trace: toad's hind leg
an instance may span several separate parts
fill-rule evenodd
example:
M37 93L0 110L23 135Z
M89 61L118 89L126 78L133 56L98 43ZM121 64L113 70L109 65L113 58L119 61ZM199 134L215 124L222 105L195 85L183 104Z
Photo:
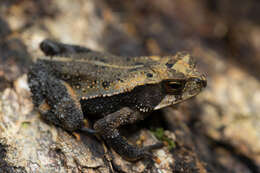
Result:
M91 50L87 48L82 46L66 44L51 40L47 39L40 43L40 48L44 53L47 56L65 56L65 57L72 54L83 53L91 52L93 50Z
M48 81L47 80L46 98L48 105L50 105L51 109L47 112L46 113L45 118L55 124L67 130L72 131L82 128L84 124L83 120L84 118L80 103L77 99L75 94L70 85L63 81L50 77Z
M39 110L43 118L52 123L59 126L68 131L73 131L79 129L84 125L83 120L84 118L79 101L77 99L75 94L70 85L63 81L50 76L44 70L44 68L41 68L41 64L37 64L33 67L39 69L38 73L34 73L36 69L34 69L30 72L28 76L28 80L30 88L33 94L32 98L35 105Z
M136 122L138 120L143 118L138 112L134 112L134 111L126 107L120 110L109 115L104 117L104 118L99 120L94 124L94 128L104 139L108 145L114 149L118 154L127 160L132 161L133 161L146 157L150 158L153 156L150 152L150 150L159 148L163 146L163 144L159 143L142 148L139 148L135 146L128 144L126 140L121 136L120 137L119 131L116 129L122 125L123 125Z

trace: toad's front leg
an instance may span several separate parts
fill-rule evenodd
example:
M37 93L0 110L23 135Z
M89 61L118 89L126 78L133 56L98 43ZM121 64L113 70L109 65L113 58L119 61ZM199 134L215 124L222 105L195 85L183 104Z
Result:
M131 145L121 136L120 135L118 130L116 129L118 128L122 125L133 123L137 121L138 120L143 119L143 116L138 112L133 111L129 108L125 107L118 111L111 114L110 114L102 119L97 121L94 125L94 129L102 136L108 145L114 149L118 154L127 160L132 161L140 159L146 157L150 157L152 156L150 152L149 151L153 149L160 148L163 146L162 143L160 143L148 146L143 148L139 148L135 146Z

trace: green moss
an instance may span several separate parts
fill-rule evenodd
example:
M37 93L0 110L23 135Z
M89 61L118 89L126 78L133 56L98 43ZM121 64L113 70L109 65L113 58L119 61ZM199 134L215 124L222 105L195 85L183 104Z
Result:
M176 146L175 142L171 139L169 138L165 135L164 134L164 129L162 128L157 128L153 130L151 130L151 131L158 140L166 142L168 145L168 149L170 150L175 148Z
M30 124L30 122L24 121L26 122L22 122L22 128L27 128Z

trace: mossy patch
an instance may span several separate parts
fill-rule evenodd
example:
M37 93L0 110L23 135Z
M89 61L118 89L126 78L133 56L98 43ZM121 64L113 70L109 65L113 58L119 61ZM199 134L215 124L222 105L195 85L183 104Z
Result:
M174 149L176 146L175 142L164 134L164 129L162 128L158 128L151 130L151 131L158 140L163 141L167 145L169 150Z

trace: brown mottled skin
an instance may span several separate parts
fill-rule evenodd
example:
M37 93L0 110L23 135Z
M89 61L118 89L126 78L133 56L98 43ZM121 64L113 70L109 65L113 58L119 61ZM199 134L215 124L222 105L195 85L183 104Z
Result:
M106 142L111 147L124 158L128 160L135 160L152 155L148 151L162 146L157 144L141 148L128 144L126 140L119 134L118 128L123 125L132 123L144 119L146 115L154 110L178 103L198 94L206 85L206 78L196 70L193 59L187 54L183 53L179 53L174 56L158 57L159 56L141 57L120 57L105 53L96 52L84 47L73 45L64 44L48 40L44 40L39 46L46 56L39 58L32 67L28 75L28 80L31 91L34 104L39 110L43 118L50 122L63 128L68 131L81 130L100 135ZM94 124L94 129L88 129L84 127L83 119L92 116L99 118Z

